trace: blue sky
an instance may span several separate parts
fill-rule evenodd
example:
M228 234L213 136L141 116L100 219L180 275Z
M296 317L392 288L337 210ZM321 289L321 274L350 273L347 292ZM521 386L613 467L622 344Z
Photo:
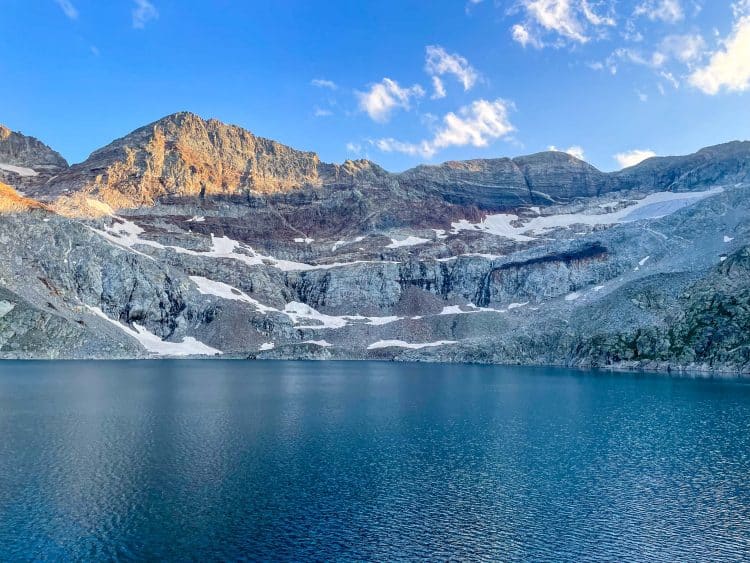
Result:
M366 156L395 172L424 162L529 154L553 147L573 152L603 170L613 170L651 154L681 154L724 141L750 138L750 0L421 0L336 1L121 0L0 0L4 30L0 37L0 123L42 139L72 162L80 162L93 150L139 126L184 109L235 124L297 148L317 151L326 162Z

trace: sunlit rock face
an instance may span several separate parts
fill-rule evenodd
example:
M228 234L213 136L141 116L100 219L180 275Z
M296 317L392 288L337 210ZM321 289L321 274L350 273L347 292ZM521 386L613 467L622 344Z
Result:
M94 152L86 162L68 167L37 141L13 142L36 147L5 163L7 179L0 192L0 357L164 357L194 355L203 357L396 359L597 366L642 369L750 370L747 275L747 254L750 242L750 143L728 143L682 157L654 158L617 173L604 173L565 153L549 152L524 157L452 162L392 174L366 160L326 165L314 153L298 151L232 126L181 112L146 126Z

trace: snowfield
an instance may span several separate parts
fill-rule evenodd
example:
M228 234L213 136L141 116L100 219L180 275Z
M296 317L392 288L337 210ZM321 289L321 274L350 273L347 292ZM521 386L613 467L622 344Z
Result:
M630 206L616 211L611 211L612 206L601 207L609 212L595 214L581 213L560 214L535 217L526 221L513 214L499 214L489 215L480 223L471 223L465 219L452 223L452 232L455 234L462 230L478 230L520 242L527 242L554 229L570 227L574 225L585 225L589 226L610 225L649 219L656 219L666 216L706 198L724 192L723 188L719 187L701 192L660 192L649 195Z

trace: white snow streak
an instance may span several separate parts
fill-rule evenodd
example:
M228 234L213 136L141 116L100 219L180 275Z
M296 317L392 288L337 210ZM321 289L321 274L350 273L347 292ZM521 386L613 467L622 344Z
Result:
M390 249L404 247L414 246L424 244L430 242L430 240L418 237L412 236L408 236L407 238L400 240L395 239L391 239L392 243L385 246Z
M15 173L23 177L33 177L38 175L38 172L32 169L8 164L0 163L0 170L3 170Z
M133 324L134 329L122 324L115 320L109 318L100 308L86 305L88 309L101 318L107 321L138 341L147 351L160 356L176 356L209 355L222 354L222 352L204 344L192 337L186 337L182 342L178 343L165 341L136 323Z
M400 340L381 340L367 346L367 350L371 350L392 347L397 347L413 349L419 349L429 347L436 347L458 343L454 341L443 340L434 342L422 343L410 343Z

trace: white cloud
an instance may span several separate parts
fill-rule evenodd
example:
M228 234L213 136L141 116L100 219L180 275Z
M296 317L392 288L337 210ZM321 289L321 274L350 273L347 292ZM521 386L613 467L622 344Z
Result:
M618 65L622 62L645 66L653 69L678 88L679 83L672 73L662 70L671 59L680 61L689 67L702 58L705 50L705 42L701 35L697 34L693 35L687 35L672 35L665 37L653 53L649 55L644 53L640 50L626 47L620 47L614 50L603 63L588 64L590 67L599 70L606 68L613 74L617 73Z
M428 141L423 141L417 144L405 142L392 138L382 138L371 141L378 149L384 152L398 152L414 156L421 156L428 158L435 154L431 148Z
M356 92L359 102L359 108L367 113L374 121L385 122L389 120L393 110L399 108L407 110L411 108L411 100L422 97L426 94L421 86L415 85L408 88L403 88L395 81L385 77L380 83L375 84L366 92Z
M520 24L516 24L511 28L512 38L524 47L530 45L538 49L543 47L543 45L535 36L531 34L526 26Z
M586 43L594 36L598 36L602 28L616 25L615 19L611 14L611 2L600 0L595 1L597 8L592 7L593 2L589 0L520 0L520 5L525 12L526 18L523 24L517 24L512 27L511 31L513 39L524 46L529 45L540 48L546 45L538 36L542 33L550 33L558 35L560 40L578 43ZM610 10L607 15L603 15L597 11L601 4L606 4L610 6ZM561 46L559 39L553 46Z
M427 73L433 76L441 76L445 74L450 74L455 76L462 84L465 91L470 90L478 80L479 76L478 72L470 65L467 59L455 53L449 54L443 47L436 45L426 46L426 58L425 69Z
M314 116L317 117L324 117L333 115L332 111L328 109L317 107L315 107L314 112Z
M581 9L585 18L592 24L595 26L615 26L616 24L615 19L610 16L602 16L594 12L594 11L590 6L588 0L581 0Z
M323 88L332 90L336 90L338 87L336 83L330 80L320 78L316 78L311 81L311 85L319 88Z
M67 18L73 20L77 19L79 14L77 10L70 0L55 0L55 1L61 9Z
M558 149L556 146L552 145L548 147L550 151L563 152L568 154L580 160L585 160L584 148L576 145L569 147L566 149Z
M648 101L648 94L645 93L640 90L636 89L636 93L638 97L639 100L644 103Z
M132 11L132 25L134 29L143 29L148 22L159 18L159 14L155 6L148 0L134 0L135 6Z
M659 75L663 78L668 82L676 89L680 88L680 84L679 82L674 76L671 72L666 72L662 71Z
M621 47L614 50L603 63L597 63L588 66L597 70L601 70L605 68L613 75L617 73L619 63L623 61L629 63L646 66L658 66L659 62L658 57L647 58L638 50L625 47Z
M358 143L350 142L349 141L346 145L346 151L350 153L356 154L358 155L362 153L362 145Z
M750 16L750 0L736 0L738 1L732 4L732 9L735 19L739 19L745 16Z
M492 102L481 99L475 101L470 105L462 107L457 113L451 112L444 116L442 124L437 130L433 138L416 143L408 143L391 138L379 139L371 142L379 149L385 152L400 152L414 156L431 157L441 150L453 146L465 146L484 147L488 145L490 141L506 137L515 130L508 117L512 104L502 99L498 99Z
M570 0L525 0L524 4L529 15L534 20L545 29L553 31L567 38L577 42L584 43L590 39L584 33L583 25L576 16Z
M621 168L626 168L638 164L644 160L656 156L654 151L647 149L633 149L635 150L628 151L614 155L615 160L616 160Z
M700 34L686 34L684 35L670 35L665 37L660 44L658 53L666 60L669 57L673 57L684 63L690 63L700 58L705 50L705 42L703 38Z
M651 20L660 20L669 23L675 23L684 19L684 12L682 8L680 0L646 0L635 7L634 15L639 16L643 15L647 17Z
M446 91L443 82L439 76L433 76L432 79L434 92L431 98L434 99L441 99L446 97Z
M739 2L733 6L737 19L729 36L721 42L721 47L710 55L710 59L707 65L694 71L689 77L689 83L696 88L709 95L715 95L723 88L730 92L742 92L750 89L750 1Z

